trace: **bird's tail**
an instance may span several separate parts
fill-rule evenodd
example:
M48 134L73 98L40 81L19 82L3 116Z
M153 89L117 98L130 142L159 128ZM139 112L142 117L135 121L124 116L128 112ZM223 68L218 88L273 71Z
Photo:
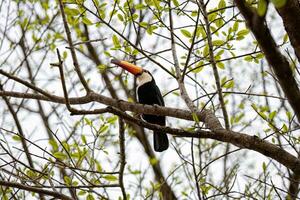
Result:
M169 145L169 143L168 138L166 133L159 132L155 131L154 134L153 138L154 142L154 150L158 152L161 152L167 149L168 149Z

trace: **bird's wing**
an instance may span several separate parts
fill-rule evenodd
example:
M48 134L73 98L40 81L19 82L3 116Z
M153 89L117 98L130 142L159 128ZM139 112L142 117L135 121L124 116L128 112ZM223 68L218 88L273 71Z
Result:
M158 102L159 100L159 105L164 106L165 106L163 98L159 89L155 84L155 89L157 94Z

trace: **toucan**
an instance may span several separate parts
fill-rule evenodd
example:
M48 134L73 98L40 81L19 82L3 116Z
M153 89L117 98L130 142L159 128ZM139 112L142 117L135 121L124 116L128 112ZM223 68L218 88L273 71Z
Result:
M135 65L126 61L117 60L112 58L111 63L115 64L121 67L132 74L137 78L137 96L138 102L142 104L155 105L164 106L164 101L160 91L151 73L141 67ZM161 152L168 149L169 143L168 139L167 134L159 131L154 131L153 137L154 147L154 151ZM157 124L165 127L166 121L166 117L164 116L153 115L143 114L142 116L143 120L153 124Z

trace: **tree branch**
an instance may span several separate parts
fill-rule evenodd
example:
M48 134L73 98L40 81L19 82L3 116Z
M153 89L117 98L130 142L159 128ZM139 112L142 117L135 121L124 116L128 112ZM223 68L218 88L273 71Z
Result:
M63 4L61 0L59 0L59 4L62 16L63 22L65 28L66 36L67 34L67 39L70 49L73 61L74 66L78 76L87 93L91 92L90 91L90 89L80 69L80 67L77 58L71 35L70 29L69 29L65 14L64 9L64 8Z
M126 195L126 191L125 190L123 178L125 167L126 162L125 151L125 132L123 119L120 116L119 118L119 137L120 155L120 161L119 178L119 184L122 192L123 200L125 200L127 199Z
M279 162L296 173L300 173L300 161L299 159L283 149L267 141L263 140L256 136L251 136L247 134L228 130L224 129L216 129L212 131L197 130L193 132L180 129L176 129L168 127L148 123L144 121L131 116L124 112L116 108L112 107L107 107L108 112L115 114L122 117L126 120L130 121L136 124L147 128L155 131L159 130L161 132L167 133L176 136L184 137L205 138L214 139L220 141L229 143L241 148L244 148L256 151Z
M48 190L46 190L39 188L34 187L25 185L23 184L11 182L0 180L0 185L10 187L16 188L32 192L37 192L35 193L42 194L52 196L52 197L64 200L73 200L73 198L67 196L61 193L56 192Z
M284 26L293 47L295 51L295 53L298 59L298 62L300 62L300 25L299 27L300 21L300 5L299 1L295 0L287 0L284 6L276 9L283 21Z
M235 2L245 19L247 25L254 35L260 47L264 53L268 62L274 71L283 91L287 97L289 102L295 113L300 123L300 92L292 71L288 61L280 52L266 24L263 19L262 19L257 15L256 11L251 8L244 0L235 0Z
M263 18L259 17L255 10L254 10L243 0L235 0L235 2L245 19L247 25L251 30L255 37L261 49L264 53L268 62L274 71L276 76L279 81L280 85L296 115L299 123L300 121L300 91L297 83L293 75L293 73L288 61L285 56L281 54ZM289 0L283 8L277 9L284 21L285 27L288 33L295 51L299 60L300 46L300 33L294 30L300 29L295 25L300 22L299 11L299 3L293 0ZM291 192L295 192L291 196L293 199L298 193L299 181L299 177L300 170L293 170L295 174L291 178L290 188ZM287 12L291 12L288 15ZM295 11L297 13L295 16ZM298 3L298 5L294 4Z

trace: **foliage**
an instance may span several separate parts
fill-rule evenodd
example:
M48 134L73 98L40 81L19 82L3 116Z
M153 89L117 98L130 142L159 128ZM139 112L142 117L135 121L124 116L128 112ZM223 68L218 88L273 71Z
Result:
M1 2L0 43L0 70L11 75L0 74L0 111L3 116L0 121L1 181L0 196L4 199L44 199L49 195L40 189L53 192L50 196L59 198L98 199L160 199L172 199L174 194L178 199L219 199L227 198L272 199L287 197L290 170L283 167L284 163L277 162L258 151L249 151L252 147L233 145L236 141L214 139L182 137L169 136L172 145L166 152L157 154L152 151L152 131L138 127L142 122L125 119L125 128L121 122L126 114L138 118L134 113L122 111L124 116L105 112L95 115L72 113L63 90L64 83L59 70L63 66L66 88L72 108L78 111L89 111L110 107L109 103L105 104L94 98L91 102L85 95L90 94L79 75L81 73L92 91L110 98L107 102L119 99L128 102L135 102L136 82L133 77L109 63L112 58L128 60L144 67L152 73L164 96L166 106L191 111L190 121L168 117L167 125L177 130L215 132L197 113L210 110L226 129L260 138L262 142L268 142L291 154L299 153L299 133L295 110L289 105L289 100L282 91L280 82L259 42L255 40L235 2L224 0L210 0L206 6L203 1L121 0L110 1L90 0L54 0L31 1L12 0ZM283 26L278 26L279 17L276 10L285 8L287 1L273 0L270 6L267 0L249 1L247 6L259 15L258 20L266 18L278 47L290 64L295 80L299 82L299 61L293 50L293 46ZM190 100L197 112L190 108L186 99ZM53 101L51 95L59 96L62 100ZM63 64L58 62L61 51ZM188 93L185 97L181 82ZM63 4L63 15L59 2ZM66 30L65 21L71 32ZM18 183L13 186L7 183Z

